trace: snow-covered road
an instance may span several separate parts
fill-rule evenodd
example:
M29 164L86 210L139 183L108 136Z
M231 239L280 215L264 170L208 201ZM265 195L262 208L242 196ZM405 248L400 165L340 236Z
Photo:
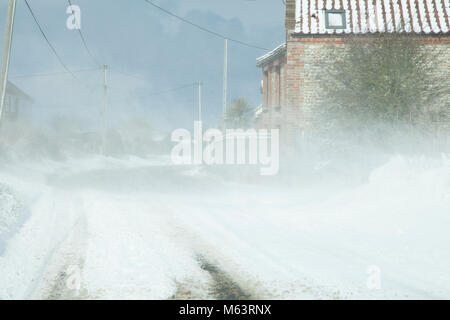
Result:
M75 299L103 299L116 298L163 299L222 298L234 292L230 297L280 299L286 298L325 299L373 298L450 298L450 164L447 160L407 159L398 156L372 172L367 183L325 193L326 184L305 189L272 184L239 183L224 179L201 168L174 167L161 161L99 159L66 163L51 163L46 166L22 165L0 170L0 182L11 188L27 205L23 219L17 219L17 229L1 239L5 249L0 254L0 298Z

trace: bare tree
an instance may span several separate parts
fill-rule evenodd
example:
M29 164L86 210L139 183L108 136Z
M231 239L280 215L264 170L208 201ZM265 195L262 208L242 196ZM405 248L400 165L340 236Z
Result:
M406 34L391 34L386 33L365 37L354 36L345 40L345 45L332 45L322 59L322 70L319 75L319 79L325 94L321 115L321 121L325 120L337 126L345 127L366 128L375 123L380 123L394 127L406 125L425 127L438 117L442 119L448 116L449 106L448 98L450 85L447 73L439 69L439 51L431 46L425 46L419 37L413 37Z
M226 124L227 122L227 127L232 128L248 128L252 124L253 116L253 110L248 102L246 98L240 98L233 100L231 106L227 110L225 118Z

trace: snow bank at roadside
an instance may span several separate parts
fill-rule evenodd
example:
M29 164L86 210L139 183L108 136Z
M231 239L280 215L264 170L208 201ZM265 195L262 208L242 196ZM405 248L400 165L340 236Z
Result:
M8 187L0 183L0 255L3 250L6 242L8 238L18 226L24 217L25 213L25 209L23 203L19 199L17 195Z

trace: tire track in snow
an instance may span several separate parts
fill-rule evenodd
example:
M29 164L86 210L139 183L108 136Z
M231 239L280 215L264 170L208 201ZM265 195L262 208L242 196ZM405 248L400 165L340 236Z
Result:
M213 282L210 288L211 292L217 299L222 300L251 300L253 299L251 295L247 293L240 287L238 283L231 278L225 272L202 256L198 256L197 260L198 260L201 269L207 271L211 275Z
M68 209L75 213L77 218L74 224L67 232L65 236L53 249L48 255L41 269L41 275L40 280L32 292L31 297L39 299L50 300L65 300L88 299L87 293L82 287L76 288L78 285L82 285L81 281L81 277L84 265L84 257L87 245L87 221L80 197L75 197L68 203L64 203ZM62 210L57 212L61 214Z
M170 299L173 300L248 300L254 300L255 297L246 292L237 282L226 273L202 255L198 255L196 259L201 270L205 273L205 277L207 280L200 283L190 280L176 283L176 291Z
M169 232L170 238L180 246L192 253L193 258L197 263L203 274L203 281L192 281L192 279L186 279L181 282L176 280L176 291L170 299L177 300L196 300L203 299L226 300L249 300L256 299L256 295L248 290L236 279L220 267L220 261L225 261L232 262L226 257L222 256L220 252L199 235L182 223L174 211L165 201L159 200L162 207L164 207L168 218L165 227Z
M77 222L70 234L61 248L55 255L60 256L59 270L55 273L52 271L53 276L50 276L49 291L42 297L47 300L73 300L88 299L89 297L87 290L83 288L82 276L85 260L85 251L87 244L87 223L86 219L83 215Z
M276 280L266 281L252 275L252 270L246 270L244 265L236 257L244 257L248 251L266 263L270 264L274 271L291 274L289 265L275 263L278 259L274 257L260 245L234 234L232 228L220 220L215 220L216 225L205 224L202 218L210 216L201 209L199 214L189 214L189 223L182 219L184 216L183 212L195 212L194 208L183 205L176 207L166 200L165 206L171 217L171 226L173 230L178 230L172 238L179 238L180 243L193 253L201 269L208 272L210 280L204 289L215 299L231 299L235 300L258 299L278 299L281 295L273 288ZM330 288L321 285L312 279L305 276L301 278L292 277L291 286L283 291L292 290L305 299L330 299L337 300L342 299L340 293ZM236 245L232 251L239 252L234 257L230 255L230 249L226 246L222 248L217 242L209 241L208 234L201 231L212 226L215 228L209 231L226 239L230 239L230 231ZM190 292L190 282L181 283L179 291ZM184 294L181 299L198 299L198 297Z

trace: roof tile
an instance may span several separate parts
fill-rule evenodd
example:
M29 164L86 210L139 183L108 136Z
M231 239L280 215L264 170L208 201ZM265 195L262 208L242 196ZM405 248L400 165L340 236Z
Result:
M385 32L398 32L434 34L448 33L450 28L449 16L450 12L450 0L295 0L295 33L304 34L366 33ZM325 11L330 9L342 9L346 11L346 29L325 29Z

